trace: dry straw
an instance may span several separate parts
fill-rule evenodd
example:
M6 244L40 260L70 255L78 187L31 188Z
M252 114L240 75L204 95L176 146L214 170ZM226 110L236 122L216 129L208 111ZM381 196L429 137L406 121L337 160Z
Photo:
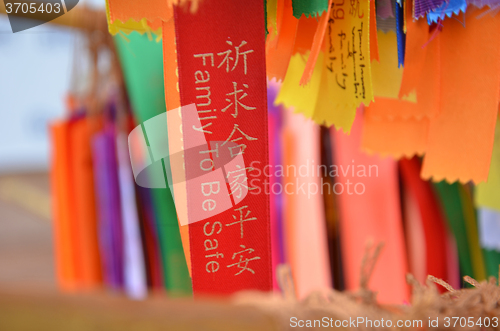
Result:
M239 305L249 305L258 308L271 315L278 321L282 330L296 330L297 326L292 328L291 317L296 317L296 320L311 321L317 320L324 321L325 317L334 321L355 320L359 317L373 321L385 321L384 326L375 327L374 325L358 324L355 330L408 330L412 329L427 330L500 330L499 326L495 327L494 318L500 319L500 288L497 284L497 280L493 276L487 281L479 282L466 275L463 280L473 287L465 289L455 289L443 280L432 276L428 276L425 284L420 284L411 274L407 274L407 282L412 288L411 302L407 305L382 305L377 302L376 293L368 288L369 280L383 245L379 244L375 246L368 244L366 250L361 269L360 287L358 291L352 292L331 290L314 292L301 301L296 299L291 272L289 266L282 266L278 269L277 274L282 293L278 295L269 295L246 292L235 297L235 302ZM397 321L407 321L413 325L410 327L397 327ZM484 326L485 322L489 322L489 327ZM439 289L444 289L446 293L441 293ZM323 325L315 329L325 329ZM433 320L432 327L428 325Z

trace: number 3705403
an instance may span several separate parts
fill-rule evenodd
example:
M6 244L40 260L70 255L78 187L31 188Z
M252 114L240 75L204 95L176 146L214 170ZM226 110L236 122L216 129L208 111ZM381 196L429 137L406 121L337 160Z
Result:
M41 13L46 13L48 14L53 13L57 14L61 12L61 3L42 3L36 2L28 3L6 3L6 11L8 15L12 13L17 14L21 14L21 13L25 14L32 13L30 14Z
M499 326L499 317L481 317L477 318L473 317L444 317L444 327L473 327L477 326L482 327L493 327L495 328Z

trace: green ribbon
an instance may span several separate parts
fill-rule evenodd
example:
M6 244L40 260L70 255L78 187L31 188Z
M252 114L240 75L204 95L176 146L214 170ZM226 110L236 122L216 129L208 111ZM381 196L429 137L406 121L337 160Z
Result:
M323 12L328 10L328 0L292 0L293 16L299 19L303 14L308 17L320 17Z
M142 123L147 120L166 111L164 88L162 44L149 39L147 35L140 35L136 31L127 36L128 40L119 35L113 37L118 51L133 112L138 122ZM175 206L170 190L166 189L151 189L161 253L164 282L166 288L170 296L185 296L192 295L192 287L183 249Z

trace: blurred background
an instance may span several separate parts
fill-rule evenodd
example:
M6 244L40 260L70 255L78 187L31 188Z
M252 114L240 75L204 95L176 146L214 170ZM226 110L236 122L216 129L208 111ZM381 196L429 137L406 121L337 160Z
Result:
M29 284L56 288L54 265L51 220L51 204L49 172L50 148L49 123L64 116L67 95L75 69L73 60L79 56L78 44L81 36L78 30L53 24L45 24L13 34L7 16L0 13L0 191L0 285ZM100 0L81 0L79 6L87 6L96 10L105 10L105 2Z
M135 22L134 33L124 28L112 37L108 32L104 0L81 0L77 8L59 19L87 10L78 22L79 30L59 20L13 34L0 1L0 331L3 318L18 307L17 324L27 312L44 320L45 329L84 330L93 324L95 329L134 328L132 321L159 318L153 329L199 330L208 325L229 330L275 329L270 319L251 310L192 301L192 285L182 240L173 199L168 189L146 189L135 185L129 162L126 137L135 126L165 112L163 50L158 22ZM330 169L334 166L352 165L352 174L334 175L269 175L270 182L279 185L290 182L314 184L322 193L270 193L270 222L274 275L280 264L288 264L297 301L317 290L357 290L362 283L377 293L378 302L396 304L409 303L411 291L404 277L411 272L421 284L430 273L457 288L465 287L462 276L469 275L480 281L497 274L500 261L500 215L497 200L500 175L490 183L495 188L487 194L498 210L493 212L475 203L476 186L471 183L430 182L421 178L422 157L395 159L366 154L361 148L366 120L364 105L352 110L356 117L350 134L320 126L283 101L286 96L294 100L293 74L304 70L306 50L296 47L282 85L268 80L268 105L270 164L309 168L309 162ZM398 63L398 42L395 17L381 19L377 11L378 37L385 42L387 67L399 70L390 79L401 81L403 70ZM359 278L365 262L366 242L385 244L368 286ZM302 15L299 31L305 41L312 43L318 19ZM363 194L336 193L334 185L356 179L363 186ZM498 125L491 169L500 169L500 130ZM64 319L69 312L75 322L70 326L49 319L53 311ZM354 175L354 165L377 169L376 175ZM310 104L307 89L297 89L299 98ZM275 294L281 291L275 276L273 287ZM323 182L334 191L323 192ZM32 330L33 323L19 330ZM179 302L164 299L183 297ZM382 29L383 23L389 27L389 33ZM127 299L146 299L138 303ZM74 300L68 308L65 300ZM424 24L424 32L432 30ZM43 306L43 313L34 313Z

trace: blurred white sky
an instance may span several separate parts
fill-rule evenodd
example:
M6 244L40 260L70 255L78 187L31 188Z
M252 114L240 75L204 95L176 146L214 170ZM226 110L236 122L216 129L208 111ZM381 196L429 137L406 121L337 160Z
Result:
M24 31L13 34L6 16L0 14L0 173L47 170L49 162L49 140L47 127L50 122L64 115L64 99L68 91L74 54L75 32L69 29L56 27L49 23ZM86 4L96 8L105 8L104 0L80 0L78 6Z

